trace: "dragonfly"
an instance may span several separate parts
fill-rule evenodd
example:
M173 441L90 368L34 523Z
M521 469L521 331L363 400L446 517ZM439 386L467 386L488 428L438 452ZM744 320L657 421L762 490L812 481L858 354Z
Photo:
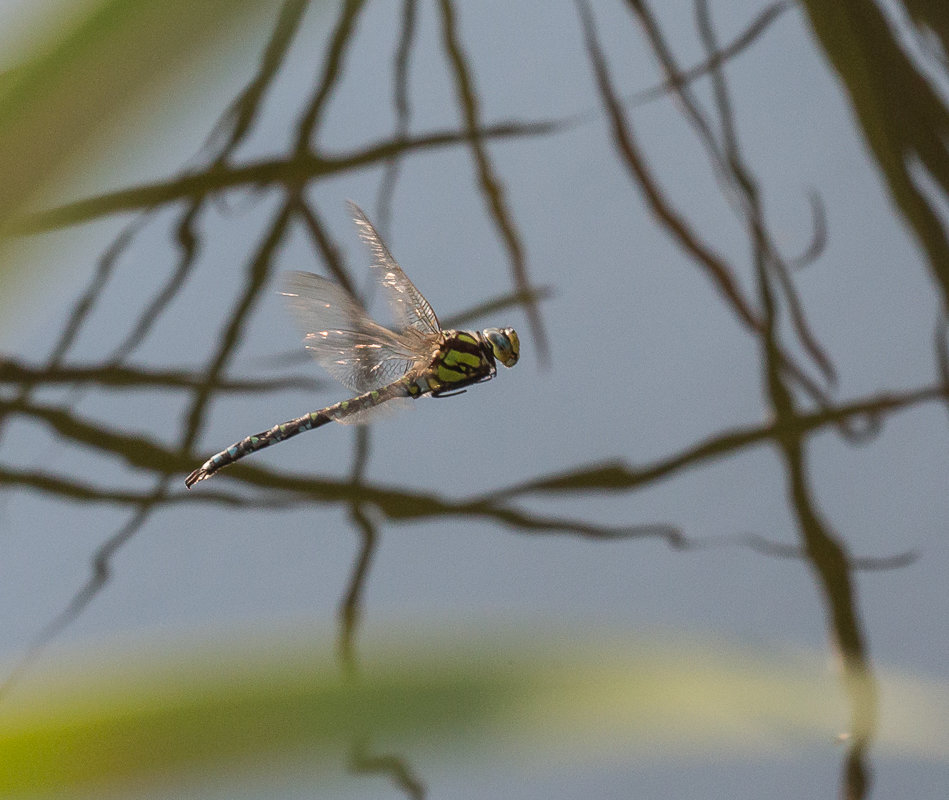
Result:
M216 454L189 475L184 483L189 488L243 457L284 440L334 421L344 424L361 424L376 420L381 413L425 396L445 397L465 391L465 387L495 378L497 362L512 368L519 360L520 342L514 328L488 328L478 331L442 329L432 307L402 270L361 208L350 202L349 207L362 240L367 244L372 256L371 270L381 285L397 322L393 330L374 321L360 302L341 285L324 277L306 272L289 272L282 295L305 332L304 345L317 362L335 379L357 395L246 437Z

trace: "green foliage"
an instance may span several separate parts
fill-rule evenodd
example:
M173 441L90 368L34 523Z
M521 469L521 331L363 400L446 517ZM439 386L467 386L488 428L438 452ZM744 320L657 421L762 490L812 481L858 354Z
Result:
M186 76L185 66L205 56L216 40L236 35L245 16L258 5L247 0L206 0L198 4L179 0L157 3L134 0L91 0L80 6L80 11L52 42L39 36L31 45L31 52L22 63L3 76L0 91L0 236L13 218L44 190L57 184L86 144L116 120L131 105L143 102L157 85L175 75Z
M660 757L682 760L790 753L802 742L824 741L830 749L847 724L846 708L837 681L815 658L798 656L781 663L716 643L632 641L583 646L575 641L569 652L551 642L526 645L508 640L416 641L379 651L362 666L359 679L347 680L327 658L291 637L293 644L264 643L243 635L223 649L161 648L162 655L102 653L55 676L27 676L27 683L12 688L0 708L0 793L26 797L160 785L189 778L234 780L235 774L274 771L296 763L311 773L340 768L346 750L365 739L392 741L410 756L422 749L447 757L522 758L580 764L591 760L629 762ZM946 696L945 689L888 674L883 681L896 706L879 746L882 753L900 752L940 761L949 761L948 708L934 706L932 698Z

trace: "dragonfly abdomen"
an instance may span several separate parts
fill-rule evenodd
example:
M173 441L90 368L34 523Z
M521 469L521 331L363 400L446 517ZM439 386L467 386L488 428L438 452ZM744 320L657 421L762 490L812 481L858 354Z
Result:
M394 383L360 395L277 425L266 431L246 437L211 457L204 464L189 475L185 482L189 488L196 483L210 477L222 468L250 454L309 430L315 429L333 421L342 420L397 397L419 397L423 390L415 381L405 378Z

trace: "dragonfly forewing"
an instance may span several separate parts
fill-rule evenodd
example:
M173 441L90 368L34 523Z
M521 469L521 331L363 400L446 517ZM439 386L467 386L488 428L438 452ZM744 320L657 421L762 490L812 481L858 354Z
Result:
M429 335L437 335L441 328L434 310L397 263L380 236L363 211L353 203L349 202L349 207L355 221L361 237L368 246L373 256L372 268L377 274L384 289L398 326L404 330L413 329Z

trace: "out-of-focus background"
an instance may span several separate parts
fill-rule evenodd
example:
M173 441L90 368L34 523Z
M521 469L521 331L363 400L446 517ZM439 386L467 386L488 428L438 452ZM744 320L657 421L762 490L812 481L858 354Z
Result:
M413 797L944 798L949 784L949 491L949 20L942 4L914 0L459 2L173 2L3 2L0 8L0 784L7 797ZM515 326L522 341L522 362L493 381L366 428L327 426L254 455L187 491L183 478L210 455L242 437L348 396L310 360L278 294L282 272L303 269L336 278L388 321L345 202L362 205L446 327Z

